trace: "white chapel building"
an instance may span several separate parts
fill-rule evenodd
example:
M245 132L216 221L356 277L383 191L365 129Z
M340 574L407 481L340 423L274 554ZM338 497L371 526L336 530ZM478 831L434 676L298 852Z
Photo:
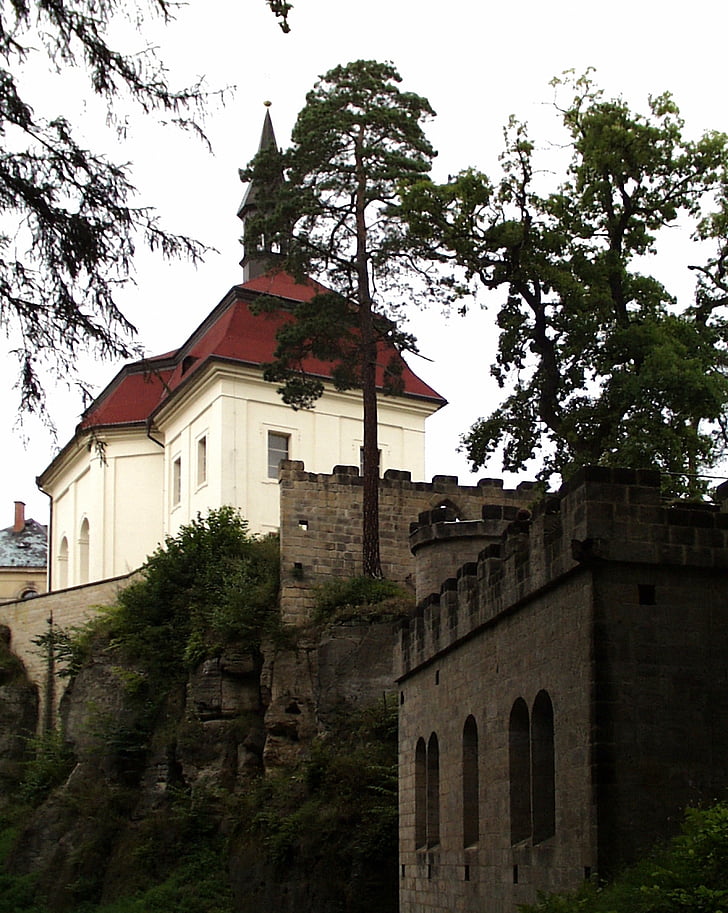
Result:
M359 390L338 392L331 381L331 365L309 359L304 369L324 381L326 391L311 410L294 410L282 402L275 384L264 381L262 366L273 359L277 329L289 318L285 307L312 298L322 288L313 282L299 283L283 272L264 272L262 262L249 255L247 244L243 284L233 287L189 338L173 352L125 365L83 415L73 437L38 478L38 485L52 499L49 538L49 589L56 590L119 576L138 568L162 541L196 516L226 504L238 508L255 534L278 530L278 465L282 459L302 460L309 472L330 473L336 464L359 466L362 440L362 404ZM446 402L402 361L402 393L379 397L380 472L389 468L409 470L416 479L424 478L424 420ZM250 308L262 295L280 299L280 311L254 314ZM243 220L254 204L255 188L251 184L238 212ZM260 145L276 142L268 114ZM383 350L377 383L384 384L384 363L399 355Z

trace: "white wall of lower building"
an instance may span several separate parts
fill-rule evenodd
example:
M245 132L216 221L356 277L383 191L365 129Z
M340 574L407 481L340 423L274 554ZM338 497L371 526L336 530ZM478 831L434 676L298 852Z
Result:
M163 536L162 497L163 449L149 439L143 429L107 430L97 438L104 445L100 450L87 434L76 440L44 475L44 490L52 496L52 512L49 551L51 566L51 586L53 590L120 575L137 568L161 541Z

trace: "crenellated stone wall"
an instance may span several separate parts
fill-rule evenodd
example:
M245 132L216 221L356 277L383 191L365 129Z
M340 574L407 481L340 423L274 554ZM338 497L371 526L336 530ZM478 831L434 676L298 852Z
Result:
M331 474L308 473L301 461L283 461L280 472L281 562L282 605L285 620L298 624L307 618L313 601L312 588L333 577L351 577L361 573L363 479L355 466L336 466ZM480 520L484 503L525 507L533 497L532 483L524 483L515 490L504 489L502 480L482 479L474 486L461 486L456 476L435 476L431 482L412 482L410 472L387 470L380 482L379 501L380 550L384 577L415 588L415 565L408 542L411 522L419 515L440 508L460 521ZM454 554L451 567L457 567L458 557Z
M511 913L519 903L532 903L538 890L563 890L632 860L656 839L671 833L685 805L711 800L728 785L728 605L728 514L710 504L670 505L661 501L659 473L590 467L528 510L485 505L480 521L457 523L446 513L420 517L410 536L419 581L417 610L400 631L394 659L400 688L401 913L449 911ZM467 755L477 753L476 802L464 800ZM457 553L465 560L433 589L437 576ZM517 760L525 739L526 768Z

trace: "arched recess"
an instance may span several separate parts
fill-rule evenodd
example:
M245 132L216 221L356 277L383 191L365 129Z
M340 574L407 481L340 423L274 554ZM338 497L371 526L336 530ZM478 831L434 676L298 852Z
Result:
M88 519L84 518L81 525L78 543L79 547L79 584L87 583L89 579L89 559L90 537L90 529Z
M68 539L64 536L61 541L58 556L57 588L62 589L68 587L68 570L69 552Z
M552 702L546 690L540 690L534 701L532 715L532 735L531 758L532 769L533 839L534 845L555 834L555 766L554 743L554 719Z
M427 751L424 739L420 738L416 744L415 755L415 848L424 848L427 844Z
M437 735L433 732L428 742L427 751L427 845L432 846L440 843L440 822L439 745Z
M459 506L455 502L448 498L445 498L438 502L433 509L436 510L442 508L446 509L451 516L453 520L462 520L462 512Z
M468 847L477 843L480 835L479 826L479 768L478 733L477 724L473 716L469 715L466 720L463 728L462 751L463 846Z
M509 724L509 767L511 844L516 844L531 837L531 795L530 772L530 740L528 707L522 698L518 698L512 707Z

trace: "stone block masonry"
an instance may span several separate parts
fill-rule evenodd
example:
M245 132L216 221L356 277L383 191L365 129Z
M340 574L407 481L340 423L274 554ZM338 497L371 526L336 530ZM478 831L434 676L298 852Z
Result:
M711 504L669 504L661 501L659 473L588 467L527 511L485 504L481 519L458 523L446 514L423 515L409 537L417 566L417 610L400 631L395 657L400 703L400 906L402 913L483 913L513 913L518 904L534 902L537 892L570 889L597 873L605 875L640 856L651 843L674 832L684 807L723 795L728 777L728 513ZM451 562L439 553L461 554L465 561L434 586L439 571Z
M301 461L283 461L280 472L280 519L282 608L285 622L299 624L307 619L313 602L312 588L333 577L351 577L361 573L362 520L362 479L356 466L336 466L331 475L306 472ZM474 486L460 486L456 476L435 476L431 482L412 482L410 472L387 470L380 482L379 497L380 550L384 577L415 588L415 564L408 542L411 523L421 514L440 509L459 521L480 520L485 503L515 508L527 505L533 497L532 484L524 483L515 490L504 489L502 480L482 479ZM454 570L459 562L454 556L451 561Z
M357 467L336 466L331 474L308 473L300 461L285 461L280 469L281 606L284 623L304 627L311 617L316 587L335 577L351 577L361 574L363 480ZM269 719L275 718L281 732L312 732L325 721L330 694L349 703L363 703L394 689L392 662L393 633L389 624L370 625L365 622L349 633L337 625L335 646L323 651L318 643L307 643L305 635L298 638L295 654L277 654L273 662L277 674L271 674ZM412 481L409 472L388 470L380 481L379 493L380 549L384 576L415 590L415 563L408 544L409 526L421 513L444 512L465 522L481 516L484 503L509 505L525 503L533 496L528 485L517 491L504 490L501 480L483 480L474 486L460 486L456 477L438 475L429 483ZM280 740L275 749L285 758L287 747ZM342 656L356 657L343 664Z
M68 680L58 680L49 664L48 654L34 642L37 638L50 632L52 628L70 629L81 625L97 613L98 607L114 604L119 590L129 585L135 574L128 575L82 586L74 587L42 595L32 599L0 604L0 623L8 626L11 631L10 649L23 661L30 680L38 686L40 703L39 724L40 728L49 728L54 721L58 704Z

